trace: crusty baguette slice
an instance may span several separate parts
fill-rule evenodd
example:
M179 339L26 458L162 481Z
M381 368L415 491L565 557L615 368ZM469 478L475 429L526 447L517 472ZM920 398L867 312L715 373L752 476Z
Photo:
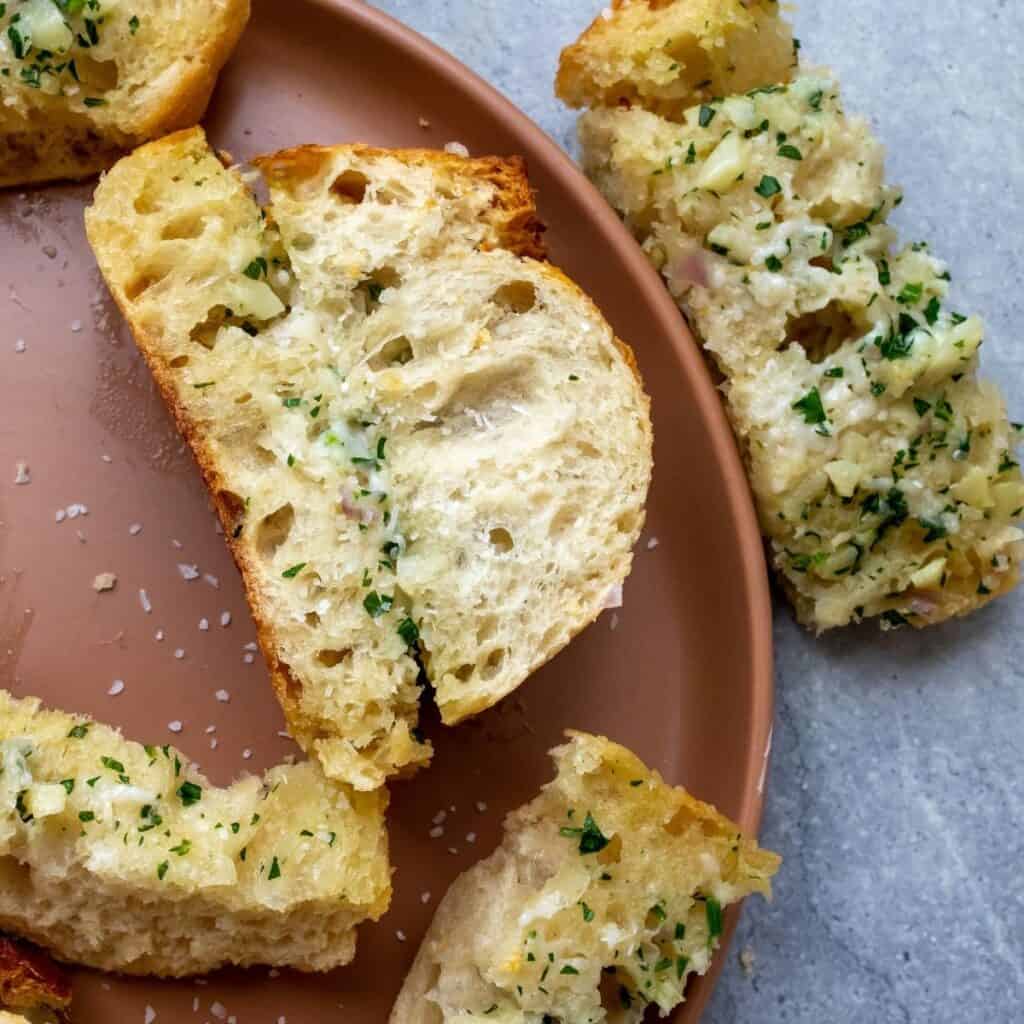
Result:
M814 71L779 85L770 64L749 67L761 88L691 107L671 122L652 109L599 106L582 115L580 129L586 171L630 225L724 375L729 414L743 447L770 553L803 622L819 631L878 615L883 626L931 624L971 612L1015 587L1024 553L1024 536L1017 524L1024 508L1024 486L1015 454L1021 431L1009 422L999 389L977 376L982 323L956 314L948 304L949 274L922 244L899 250L887 217L902 197L885 184L883 150L864 121L844 115L835 79ZM616 16L604 28L628 40L629 22ZM672 7L657 12L668 32Z
M657 1005L663 1016L682 1002L688 976L707 972L722 926L721 910L755 891L770 896L770 882L780 858L741 836L737 826L681 789L670 787L628 750L601 737L569 732L569 743L551 752L559 773L535 800L507 817L503 842L496 852L457 879L442 901L391 1014L391 1024L459 1024L478 1019L513 1024L548 1020L593 1024L610 1019L622 1024L639 1023L649 1005Z
M248 776L225 789L212 786L172 748L147 746L126 740L109 727L40 707L35 699L18 700L0 690L0 928L27 938L67 961L124 973L176 976L204 973L226 964L287 966L306 971L328 970L354 958L357 924L385 913L391 892L385 823L386 791L360 793L326 779L314 761L271 769L262 780Z
M695 103L752 88L766 81L786 81L796 64L796 53L790 28L778 17L778 0L614 0L577 41L563 51L558 72L557 94L573 107L639 104L673 119Z
M0 1011L0 1024L6 1020L42 1024L46 1022L64 1022L68 1020L72 994L70 978L47 955L25 943L0 935L0 1008L21 1013L30 1014L28 1018Z
M628 573L652 469L648 405L631 358L590 301L556 269L529 257L542 254L531 195L520 162L351 146L297 149L258 161L271 189L272 208L264 215L237 174L222 167L198 130L145 146L106 175L87 214L87 230L101 269L204 472L243 575L264 651L293 734L334 775L367 789L428 759L429 747L416 741L421 661L449 725L498 702L593 620Z
M118 0L8 0L0 15L0 187L65 178L85 178L111 165L125 151L148 139L197 123L205 111L218 74L229 57L249 17L249 0L184 0L139 4Z

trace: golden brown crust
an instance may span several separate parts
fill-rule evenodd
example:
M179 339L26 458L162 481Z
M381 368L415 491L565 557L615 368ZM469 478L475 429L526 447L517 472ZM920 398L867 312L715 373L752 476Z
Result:
M44 953L21 942L0 935L0 1008L18 1011L29 1011L46 1008L57 1012L59 1020L67 1020L66 1014L71 1002L71 982L65 972Z
M503 157L489 156L468 159L441 151L425 149L385 149L359 144L334 147L307 145L256 158L252 162L266 177L269 183L299 191L303 185L319 181L319 177L339 149L348 150L359 158L390 157L412 167L428 166L449 173L452 177L489 182L496 190L488 222L498 236L492 247L500 247L520 256L546 261L547 253L541 237L546 229L538 216L524 161L520 156Z

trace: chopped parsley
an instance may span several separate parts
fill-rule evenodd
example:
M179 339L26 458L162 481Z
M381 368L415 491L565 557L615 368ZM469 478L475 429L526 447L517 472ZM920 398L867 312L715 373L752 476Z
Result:
M257 280L262 276L266 276L268 268L267 260L261 256L255 258L244 268L243 272L245 276L253 280Z
M922 417L930 411L932 407L930 403L923 399L915 397L913 403L915 410L920 417Z
M783 266L782 262L776 255L769 255L765 261L765 265L766 269L773 273L781 270Z
M394 601L393 596L387 595L380 595L375 591L371 591L364 599L363 604L366 611L373 618L377 618L387 613L392 608Z
M304 562L303 563L299 563L289 568L282 573L282 577L286 579L293 579L305 568L308 563Z
M399 635L409 648L416 645L420 637L420 631L411 617L407 617L398 624L397 631Z
M706 901L705 906L709 937L710 941L722 934L723 927L722 910L720 902L713 897L709 897Z
M136 34L140 26L140 19L136 15L132 15L128 22L130 30L132 35Z
M766 174L755 188L756 193L767 199L781 193L782 189L778 180L774 177Z
M271 866L268 873L268 880L275 880L281 877L281 870L277 856L275 855L272 860Z
M169 861L162 861L157 868L157 876L159 880L163 880L169 868Z
M88 724L80 724L73 727L67 734L67 738L82 739L86 737L88 732L89 726Z
M181 800L182 804L187 807L193 805L201 800L202 795L202 791L201 787L187 780L181 785L177 791L177 795Z
M778 154L781 157L798 161L802 161L803 157L801 151L796 147L790 144L784 144L779 147Z
M911 305L919 302L922 297L923 291L923 285L920 283L908 283L903 288L897 297L897 302L901 304Z
M822 424L827 422L827 417L818 388L813 388L791 407L802 414L806 424Z
M708 127L714 119L717 113L715 109L707 105L701 105L698 118L700 127Z
M824 375L826 378L839 379L844 377L844 367L834 367L825 371Z
M579 851L582 856L599 852L608 845L609 840L602 832L590 812L588 812L582 828L562 827L560 831L561 836L573 838L579 836Z

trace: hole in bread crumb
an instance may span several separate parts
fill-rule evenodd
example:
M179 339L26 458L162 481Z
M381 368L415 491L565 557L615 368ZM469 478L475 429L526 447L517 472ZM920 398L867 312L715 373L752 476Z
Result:
M559 536L567 532L575 523L578 517L578 510L573 506L562 506L551 519L549 530L549 535L553 537Z
M498 289L492 297L492 301L514 313L521 314L529 311L536 305L537 299L535 286L531 282L519 280L507 283Z
M170 360L168 365L174 369L178 369L186 367L189 363L190 359L189 355L180 355Z
M494 678L500 671L505 661L508 651L504 648L498 648L491 651L483 665L481 675L484 680L489 680Z
M472 664L463 664L452 673L455 677L457 679L462 682L468 682L472 677L476 667Z
M303 252L310 250L314 246L315 242L314 236L306 232L302 232L295 236L290 246L296 251Z
M190 339L211 351L215 346L218 332L223 324L225 311L221 305L210 310L205 319L193 326L190 332Z
M367 361L367 366L373 371L379 371L389 367L408 364L415 356L409 341L404 335L390 340L378 349Z
M597 447L585 441L576 441L576 449L579 454L586 458L595 459L600 457L601 453Z
M101 92L116 89L119 83L119 73L117 63L112 60L100 61L78 50L75 54L74 64L77 78L89 93Z
M491 615L487 615L482 621L478 627L476 633L477 644L481 646L493 637L497 629L498 621L497 616Z
M357 286L356 293L362 297L364 311L368 314L372 313L379 307L382 293L386 290L398 287L403 283L401 277L393 267L385 266L374 271Z
M511 552L514 547L514 542L510 533L506 529L498 527L491 530L489 534L489 541L493 548L500 553L505 554Z
M235 397L235 403L240 405L248 403L253 397L251 392L245 392Z
M321 619L318 613L314 611L305 613L304 620L307 625L313 628L320 627Z
M125 297L129 302L133 302L140 298L146 291L163 279L163 274L142 273L130 281L125 287Z
M338 176L330 186L330 192L345 204L355 205L363 202L369 182L367 176L355 170L347 170Z
M161 232L161 239L168 240L193 239L200 237L205 229L205 218L193 214L189 214L170 221L164 226Z
M817 364L822 362L847 342L861 336L864 332L859 329L853 319L837 302L833 301L820 310L789 319L786 327L785 346L796 343L804 349L810 362Z
M266 558L272 556L287 539L294 524L294 509L290 503L281 507L269 515L263 518L259 525L256 541L259 553Z
M641 517L635 510L621 514L616 521L616 526L619 532L626 534L632 533L639 529Z
M219 510L226 533L233 538L239 537L244 526L245 510L245 502L240 496L233 492L226 490L219 490L216 495L216 503Z
M353 653L349 649L325 649L318 651L316 656L318 663L326 667L331 668L338 666Z

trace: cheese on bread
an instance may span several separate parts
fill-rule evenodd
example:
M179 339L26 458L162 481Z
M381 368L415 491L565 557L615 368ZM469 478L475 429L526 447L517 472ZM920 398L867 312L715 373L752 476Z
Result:
M122 152L150 138L195 124L203 115L219 72L231 53L249 17L249 0L189 0L136 4L121 0L12 0L0 6L0 187L57 179L87 177L110 165Z
M390 1024L465 1024L478 1020L515 1024L562 1021L574 1024L637 1024L652 1005L664 1016L683 1001L687 978L707 971L722 930L722 910L753 892L768 895L780 859L742 836L737 826L681 789L670 787L628 750L601 737L570 732L568 743L552 752L559 773L534 801L507 817L503 842L496 852L457 879L441 903L392 1012Z
M1016 524L1024 505L1024 485L1015 453L1020 429L1010 424L998 388L977 376L982 322L959 314L949 301L949 272L923 243L901 248L887 218L902 197L884 181L883 150L864 121L844 114L835 78L813 70L782 81L773 66L752 64L758 87L743 94L697 102L669 118L642 102L596 107L582 115L580 129L586 171L635 233L724 375L729 415L744 451L770 553L803 622L819 631L876 615L884 626L932 624L976 609L1015 586L1024 549L1024 535ZM674 12L689 4L668 4L655 14L667 32ZM615 14L604 31L626 33L629 23Z
M327 780L314 762L274 768L262 778L246 777L226 788L214 787L173 748L132 743L108 726L42 708L35 699L18 700L0 690L0 928L33 941L63 960L122 973L176 976L204 973L228 964L287 966L306 971L326 970L349 962L354 956L357 924L385 913L391 890L384 815L386 792L361 793Z
M630 354L578 287L544 262L530 190L519 162L351 146L302 148L257 161L270 187L271 207L262 211L237 173L224 169L197 129L148 145L117 165L102 181L87 217L88 234L104 275L202 468L243 575L266 657L294 737L334 775L367 790L426 761L430 750L416 738L422 671L433 686L444 721L454 723L497 702L596 618L629 571L651 473L651 430L647 403Z

